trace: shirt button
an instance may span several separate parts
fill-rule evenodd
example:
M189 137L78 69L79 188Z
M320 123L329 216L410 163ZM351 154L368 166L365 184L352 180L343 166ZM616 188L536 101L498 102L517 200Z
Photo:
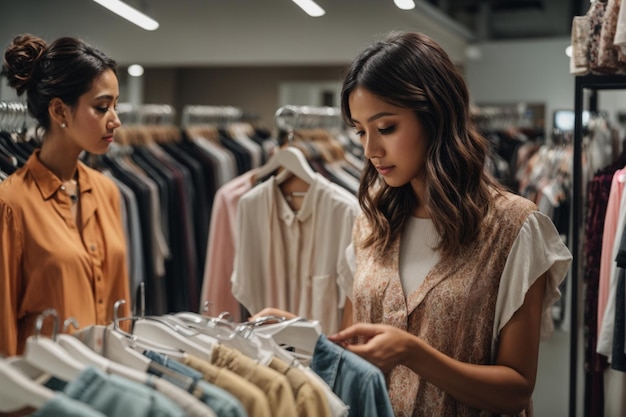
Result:
M91 245L90 248L91 251L95 251L96 250L96 246L95 245Z
M101 299L99 299L98 302L99 304L103 304L103 300Z

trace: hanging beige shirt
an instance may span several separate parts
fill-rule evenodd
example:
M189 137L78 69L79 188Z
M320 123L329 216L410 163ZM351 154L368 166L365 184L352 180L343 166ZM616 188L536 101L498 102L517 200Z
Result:
M344 254L350 242L354 220L359 210L357 197L317 173L313 182L309 187L299 212L293 211L282 194L275 177L257 185L240 198L237 210L237 223L234 266L231 278L233 296L253 314L268 306L284 309L311 320L318 320L324 333L333 333L339 329L341 321L341 311L345 298L340 286L350 275Z
M229 392L239 400L246 411L249 417L274 417L271 411L266 397L262 390L257 386L232 372L227 369L218 367L200 358L190 355L186 355L180 362L200 372L206 381L211 383Z
M332 415L327 399L321 389L313 384L303 371L286 363L278 358L274 357L268 366L283 375L285 375L292 388L296 403L298 417L331 417Z
M171 400L181 408L187 417L219 417L210 407L188 392L164 379L156 377L151 379L147 385L154 389Z
M211 363L221 368L227 369L244 378L260 388L264 393L267 399L273 417L290 417L298 415L294 396L289 383L286 377L278 372L266 366L257 363L237 350L219 344L213 347L212 352Z

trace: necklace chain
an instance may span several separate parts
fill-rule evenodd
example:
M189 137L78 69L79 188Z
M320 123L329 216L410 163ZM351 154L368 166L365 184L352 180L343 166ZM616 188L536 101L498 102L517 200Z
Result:
M73 179L68 181L63 182L63 183L60 188L69 196L73 204L77 202L79 197L79 186L76 180ZM73 187L73 192L69 192L69 186L70 184L72 189Z

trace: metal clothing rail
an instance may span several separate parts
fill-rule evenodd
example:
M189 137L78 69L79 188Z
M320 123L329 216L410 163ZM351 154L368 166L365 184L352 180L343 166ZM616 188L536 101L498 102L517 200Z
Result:
M135 125L144 125L148 124L155 125L164 125L173 124L176 113L175 109L171 106L166 104L146 104L136 105L129 103L118 103L117 108L117 114L123 124Z
M221 106L199 105L185 105L183 108L181 118L181 126L186 127L197 124L226 123L236 121L240 121L244 117L244 113L242 109L234 106Z
M302 129L324 127L329 128L343 126L343 121L341 117L341 112L339 108L325 106L321 107L313 106L304 106L286 105L279 108L275 114L275 123L277 128L288 132L292 132L297 129Z

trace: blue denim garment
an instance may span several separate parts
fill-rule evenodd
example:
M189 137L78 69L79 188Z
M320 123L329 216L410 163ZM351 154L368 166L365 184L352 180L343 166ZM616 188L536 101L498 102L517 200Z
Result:
M196 389L200 389L202 393L199 399L210 408L220 417L248 417L246 410L238 399L228 391L208 382L204 380L202 374L196 370L171 358L166 355L152 351L145 351L143 354L157 364L161 365L185 378L173 378L167 374L162 374L158 376L190 392ZM190 379L193 384L184 384L180 383L186 379ZM148 372L155 372L149 368Z
M324 380L332 390L349 408L349 417L393 417L394 415L391 403L388 394L384 376L381 370L366 360L328 340L325 335L320 335L315 346L310 368Z
M98 411L81 402L70 398L58 391L54 396L39 409L30 415L30 417L105 417L105 414Z
M109 375L92 366L87 366L76 378L68 383L64 390L67 396L84 403L110 417L185 417L186 415L182 409L168 398L151 388L115 375Z

